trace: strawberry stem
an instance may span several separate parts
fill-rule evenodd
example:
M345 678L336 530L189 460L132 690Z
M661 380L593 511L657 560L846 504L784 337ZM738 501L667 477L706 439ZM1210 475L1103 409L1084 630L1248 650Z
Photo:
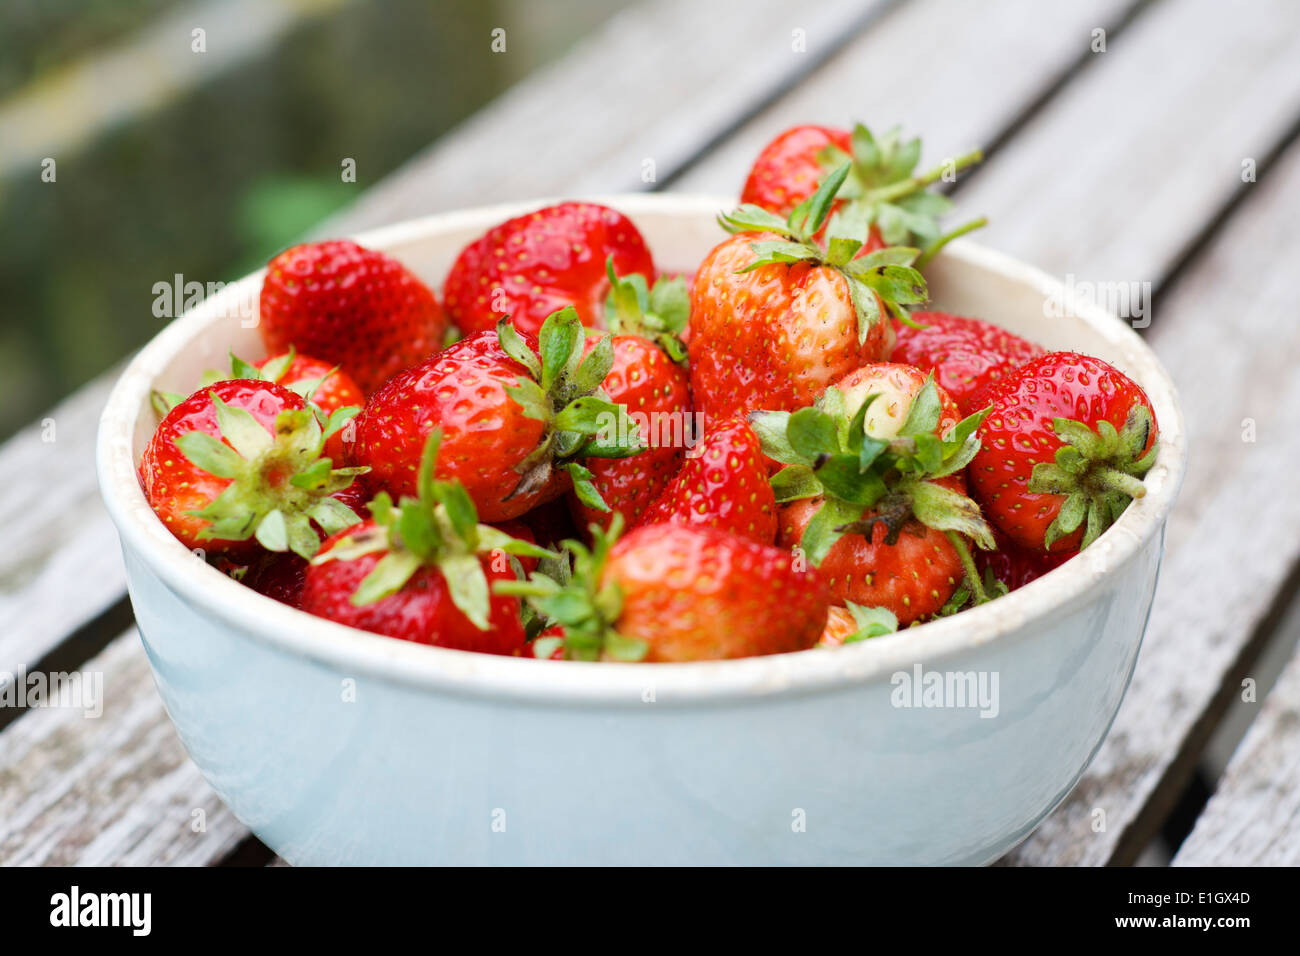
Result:
M969 549L963 537L956 532L947 529L944 533L958 555L962 565L966 582L970 588L973 600L973 606L988 602L990 598L985 591L978 572Z
M875 202L889 202L917 191L930 185L945 175L950 170L955 173L983 160L983 151L977 148L933 168L917 176L911 177L868 192L862 198Z
M1146 489L1142 480L1124 472L1113 468L1101 468L1093 471L1092 478L1096 484L1106 489L1120 492L1135 500L1144 497Z
M926 247L913 266L919 270L923 268L952 240L988 225L988 217L980 217L954 229L935 240Z

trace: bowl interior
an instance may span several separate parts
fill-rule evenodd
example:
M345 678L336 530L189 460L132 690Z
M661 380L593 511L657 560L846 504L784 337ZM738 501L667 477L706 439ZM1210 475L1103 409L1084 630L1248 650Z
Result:
M841 681L909 663L921 656L912 631L844 648L837 655L794 654L734 661L676 665L625 665L594 679L591 665L506 659L407 645L344 628L277 605L194 561L153 516L138 485L135 466L157 422L148 397L151 388L188 393L205 369L227 367L229 350L251 360L265 355L256 328L256 302L263 275L259 271L210 295L162 331L131 363L111 396L101 424L99 458L105 500L127 546L141 549L155 571L214 611L242 621L261 620L268 638L293 644L298 652L325 659L349 658L349 666L370 663L380 670L401 659L402 680L443 679L453 672L531 685L536 666L583 675L552 681L550 692L633 686L641 679L620 676L652 666L659 684L681 671L683 685L705 693L724 689L771 689L801 679ZM1077 350L1106 359L1139 382L1150 396L1161 430L1161 453L1147 480L1148 490L1097 543L1075 560L1007 597L952 618L927 624L926 658L988 640L1067 601L1082 600L1090 582L1120 564L1162 526L1181 479L1185 451L1182 423L1170 380L1155 357L1128 324L1088 302L1067 302L1061 283L1020 262L965 240L952 245L927 268L933 308L984 317L1053 349ZM722 236L713 217L729 203L725 198L660 195L597 197L630 216L645 236L663 271L691 271ZM394 254L425 281L438 289L461 247L498 222L547 203L541 200L434 216L357 236L363 244Z

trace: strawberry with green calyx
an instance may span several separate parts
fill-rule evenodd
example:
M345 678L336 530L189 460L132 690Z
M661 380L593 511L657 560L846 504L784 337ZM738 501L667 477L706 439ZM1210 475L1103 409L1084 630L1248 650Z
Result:
M328 421L328 417L341 409L346 409L355 416L366 402L360 387L339 366L300 354L291 345L287 352L251 363L230 352L230 373L208 370L200 383L205 386L227 379L261 380L274 382L303 397L316 412L323 425ZM330 436L325 447L326 455L337 461L344 460L346 453L343 432Z
M838 145L829 144L820 150L818 160L825 174L829 175L847 161L851 164L850 172L836 196L845 202L836 212L840 227L855 235L868 228L877 229L885 245L916 244L929 245L942 237L942 230L938 220L953 208L952 201L928 188L945 177L950 177L983 160L982 150L976 148L919 174L915 172L921 151L921 140L917 138L902 141L900 128L891 128L877 140L865 125L858 123L851 134L851 155L847 155ZM833 220L831 230L838 228Z
M272 381L296 393L329 414L339 408L352 407L358 413L365 402L365 397L360 388L338 365L298 353L291 345L287 352L250 363L230 352L231 367L229 376L214 371L205 373L204 385L227 378L233 378Z
M612 364L614 351L609 339L586 352L586 342L575 311L568 309L555 313L544 326L541 343L502 320L496 330L474 333L420 364L399 373L373 394L357 421L352 460L372 467L369 483L394 495L417 495L416 474L425 441L435 427L443 431L438 477L463 483L483 520L493 522L515 518L565 493L573 476L591 500L589 471L582 464L590 456L621 456L636 452L635 430L621 409L599 391Z
M611 290L606 298L605 319L608 330L616 336L623 335L639 336L650 341L676 363L684 366L687 361L687 349L681 338L689 319L690 297L686 280L679 276L660 276L650 288L643 275L634 273L620 277L615 274L612 256L605 264Z
M606 527L613 511L622 514L627 523L635 523L645 508L676 473L691 435L684 433L690 421L689 377L683 365L686 348L677 336L687 322L688 298L683 280L661 279L650 290L639 273L617 278L611 260L606 265L612 292L607 301L607 323L612 334L613 362L601 385L604 396L617 405L625 406L645 447L637 454L620 458L590 457L583 465L591 472L590 482L607 508L590 507L575 493L569 496L574 518L580 528L595 523ZM602 346L603 335L589 331L586 344L587 354Z
M979 603L985 600L965 538L973 539L980 547L993 548L992 533L974 501L966 496L960 474L980 447L975 432L983 418L982 411L957 422L955 406L930 378L914 368L883 363L858 369L827 390L813 406L794 412L759 412L750 416L766 454L786 466L771 479L777 501L784 504L777 543L801 549L828 577L835 597L890 609L903 624L935 613L950 597L962 575L972 582Z
M825 625L829 599L819 573L792 560L789 553L711 527L661 524L640 527L619 538L622 521L616 517L608 533L594 526L592 548L571 541L575 573L567 586L535 573L529 581L497 584L498 592L524 596L562 632L545 631L533 648L534 657L551 657L557 650L553 640L562 634L564 655L571 660L642 660L654 662L724 659L802 650L814 645Z
M436 429L426 442L417 476L418 497L404 496L396 507L385 492L370 503L372 519L328 540L309 568L302 596L302 609L347 625L418 643L503 654L517 653L526 640L518 600L492 593L492 583L515 579L514 571L492 560L497 553L529 557L556 557L553 553L479 522L472 500L461 484L434 478L441 434Z
M1057 553L1071 552L1087 546L1119 518L1132 500L1146 495L1143 478L1155 462L1159 433L1150 401L1138 384L1101 359L1072 352L1051 352L1035 358L977 394L976 400L989 403L990 410L979 432L982 448L970 465L972 489L993 522L1014 543L1024 548Z
M829 609L826 627L817 647L833 647L860 642L898 631L898 618L888 608L866 607L848 600L844 606L834 606Z
M909 265L919 253L911 248L888 248L855 258L863 239L833 234L824 248L812 238L825 222L834 193L849 171L845 164L784 221L756 206L744 206L719 221L735 235L715 248L700 266L692 289L690 353L692 386L698 410L713 420L758 409L793 410L810 404L832 381L863 364L884 359L892 348L893 328L887 317L906 319L906 306L926 301L925 279Z
M322 456L326 441L350 420L352 411L338 410L324 426L299 396L269 381L230 380L202 389L172 408L159 424L142 457L140 470L149 502L166 526L188 547L251 554L260 548L312 557L320 545L318 530L330 535L360 521L354 510L336 498L366 468L334 468L330 458Z
M869 252L886 245L935 243L940 237L939 218L951 209L951 201L927 188L943 178L949 178L983 159L981 150L973 150L919 175L914 172L922 150L919 138L903 141L896 127L877 139L862 123L852 131L818 126L799 126L783 132L763 148L751 169L740 198L743 203L754 204L784 217L815 192L818 183L845 163L851 164L851 172L838 192L831 229L845 228L851 235L867 235L863 248Z
M796 207L784 221L758 207L743 205L731 213L719 217L720 225L730 233L773 233L780 238L755 241L750 246L756 257L743 271L749 272L768 264L806 262L835 268L846 278L858 321L858 341L864 343L871 327L881 320L882 313L900 319L907 318L906 305L924 303L928 296L924 279L917 270L909 268L919 251L908 247L891 247L878 250L858 259L854 259L863 244L867 229L846 220L842 230L830 229L824 248L814 238L826 223L837 191L846 181L851 167L844 165L830 173L814 195Z
M505 389L527 418L544 423L543 437L526 458L514 467L521 477L510 497L533 495L565 473L572 479L573 494L582 505L607 513L610 509L594 482L595 474L583 464L586 459L619 459L642 453L635 423L627 416L627 406L612 401L603 386L616 360L613 337L604 334L590 347L576 310L569 306L552 314L543 324L538 339L538 349L535 353L506 316L496 326L501 350L529 371Z
M621 515L614 515L608 531L594 525L590 528L591 548L576 540L566 540L563 545L572 558L572 573L565 568L559 575L551 576L542 571L532 574L529 581L495 585L496 592L524 597L543 619L554 623L533 642L533 656L548 660L561 648L564 659L590 661L602 660L637 661L644 659L648 650L646 642L622 636L612 625L622 612L622 594L616 582L601 580L610 549L621 535L623 524Z

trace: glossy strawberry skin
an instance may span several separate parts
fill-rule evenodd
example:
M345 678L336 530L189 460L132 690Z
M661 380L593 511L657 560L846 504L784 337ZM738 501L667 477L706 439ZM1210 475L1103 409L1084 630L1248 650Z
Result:
M241 580L243 584L265 596L292 607L299 608L309 565L305 559L293 553L268 553L259 561L248 568Z
M792 411L810 404L831 382L864 363L882 360L893 346L893 333L889 321L877 321L859 345L856 316L843 275L833 269L804 262L765 265L746 273L738 272L754 260L751 242L780 239L770 232L735 235L716 246L701 265L691 291L691 384L696 407L710 421L759 409Z
M1033 581L1072 558L1077 552L1054 553L1022 548L1009 540L1004 534L995 530L995 536L998 546L996 550L990 551L977 550L974 554L976 565L981 574L990 569L994 577L1013 591Z
M515 467L532 452L544 435L544 423L525 417L522 407L504 390L528 372L501 350L494 330L471 335L435 356L397 375L376 392L356 421L356 441L351 453L352 462L372 468L368 478L372 490L387 490L395 499L403 495L415 496L418 465L427 436L435 427L443 430L437 466L438 478L461 481L476 505L481 521L494 522L516 517L566 490L559 473L545 489L509 498L521 478Z
M811 125L792 127L780 134L764 147L751 168L741 194L741 202L758 205L782 217L787 216L797 205L813 195L825 174L817 156L830 145L847 154L851 152L851 136L847 130Z
M836 147L847 155L852 152L851 135L847 130L811 125L792 127L779 135L764 147L751 168L742 191L741 202L757 205L785 218L800 204L812 196L827 172L817 158L826 147ZM861 256L886 246L878 229L873 223L863 245L856 255ZM837 210L844 205L843 200L837 200L832 208ZM823 227L818 236L824 241L827 227Z
M882 524L874 526L870 540L860 534L847 534L832 546L819 566L834 601L889 608L902 626L935 614L952 595L963 576L960 556L945 535L913 520L903 527L894 545L885 544L887 530ZM872 363L852 372L833 383L845 395L847 408L855 408L869 394L879 395L869 410L865 423L868 435L882 439L894 438L907 418L913 399L924 386L928 375L915 367L895 363ZM777 544L788 549L798 546L807 525L818 508L819 499L801 499L781 507ZM942 436L958 423L960 416L956 404L941 386L935 385L941 410L935 433ZM966 490L960 474L935 480L939 484L962 494Z
M238 541L200 538L200 533L209 523L186 512L203 509L219 496L231 482L204 471L189 461L175 444L176 438L193 431L203 432L228 444L218 428L216 407L210 396L214 394L230 406L246 410L273 435L276 416L282 411L302 409L307 406L301 397L274 383L251 380L226 380L200 389L170 410L160 423L145 450L139 467L145 494L151 506L171 533L187 547L207 551L251 555L262 550L255 540Z
M622 611L614 626L621 635L646 641L649 649L645 660L655 662L737 658L809 649L824 630L829 602L827 592L816 569L796 569L789 552L749 541L717 528L671 524L644 525L626 534L609 552L601 583L617 582L623 595Z
M610 288L605 270L607 258L611 256L617 276L640 273L650 281L657 274L648 247L632 222L616 210L590 203L566 202L529 213L498 225L462 250L444 284L445 305L461 331L468 333L494 328L499 318L508 313L518 329L536 335L549 314L566 306L574 305L585 327L604 328L604 299Z
M967 469L974 495L988 519L1014 543L1024 548L1062 553L1078 551L1084 532L1081 527L1057 540L1050 549L1043 548L1047 530L1060 511L1064 495L1031 493L1027 487L1036 463L1052 462L1062 442L1053 429L1053 418L1076 420L1093 429L1104 419L1121 430L1134 404L1144 406L1155 424L1154 412L1145 394L1137 384L1104 361L1077 353L1053 352L1039 356L978 394L979 401L987 401L992 409L979 430L981 448ZM1145 448L1150 449L1157 440L1158 426L1151 429Z
M936 312L918 312L911 315L914 321L927 327L915 329L900 323L896 328L896 341L891 357L892 361L915 366L927 372L933 371L937 383L946 389L964 413L971 413L984 406L972 404L972 397L1027 362L1044 353L1042 347L983 320Z
M296 355L276 382L287 387L300 382L322 380L311 396L311 401L328 415L340 408L351 407L362 408L365 403L365 395L351 377L333 363L301 354ZM344 461L346 456L344 432L340 430L326 440L324 454L337 463ZM272 356L253 363L260 371L269 363L283 356Z
M615 361L602 386L613 402L625 405L640 427L641 439L650 445L634 456L618 459L589 458L583 463L594 475L593 482L611 511L606 513L584 505L570 493L574 519L583 530L593 523L606 529L614 513L621 513L628 525L635 524L644 510L673 478L683 460L690 402L688 373L651 342L639 336L623 335L612 337ZM587 353L600 340L597 334L587 339Z
M518 599L491 594L487 630L480 630L453 604L441 571L431 565L421 566L399 592L362 607L351 604L351 596L385 553L376 551L350 560L330 560L310 565L302 594L302 610L349 626L414 643L510 656L523 649L525 641ZM494 570L490 558L481 560L488 582L514 579L513 572ZM330 538L321 551L324 555L342 535L363 533L376 526L369 520L365 525Z
M642 524L669 522L720 528L761 544L772 545L777 531L777 509L759 439L743 418L729 418L711 427L691 451L676 476L646 510L641 519Z
M433 292L394 258L344 239L294 246L270 260L261 293L259 331L269 354L280 354L295 346L296 350L343 368L367 394L373 391L395 373L418 362L442 348L448 321Z
M365 396L355 381L335 363L297 353L277 380L277 384L288 387L300 382L322 380L320 384L312 394L312 402L329 414L340 408L351 406L359 407L365 405ZM279 355L267 357L252 364L261 371L269 363L283 357Z
M869 542L863 534L847 534L833 545L820 564L820 570L833 600L840 603L849 601L866 606L887 608L895 614L901 627L935 614L952 595L963 576L960 558L946 536L913 520L903 527L894 545L885 544L887 529L878 523ZM789 548L797 546L808 523L816 511L817 499L804 499L782 506L777 545Z

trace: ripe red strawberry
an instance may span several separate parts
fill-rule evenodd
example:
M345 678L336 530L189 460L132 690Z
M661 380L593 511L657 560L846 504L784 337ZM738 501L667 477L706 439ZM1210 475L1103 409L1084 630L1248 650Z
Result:
M300 355L291 347L287 353L250 363L231 353L229 374L213 370L204 374L202 384L209 385L229 379L261 380L274 382L299 395L322 412L322 425L326 425L331 416L346 414L349 419L360 411L365 402L365 397L355 382L337 366L308 356ZM345 428L331 434L325 445L325 455L337 463L346 458L344 435L351 431ZM153 392L154 407L163 415L185 397L172 393Z
M963 579L962 559L943 531L904 519L891 544L889 527L883 521L840 537L817 564L835 600L860 602L889 609L904 626L939 613ZM794 500L782 508L778 543L785 548L800 547L812 521L825 506L824 498ZM881 516L880 512L864 511L858 522L845 522L850 525ZM956 494L960 490L945 486Z
M951 208L948 199L926 188L942 178L954 176L961 170L983 159L979 149L952 159L921 174L914 174L921 147L920 139L902 141L896 127L878 139L860 123L851 132L820 126L797 126L774 138L760 153L750 171L741 196L742 203L754 204L784 218L815 193L820 183L838 167L851 162L851 172L837 193L834 211L851 236L868 236L859 255L890 245L929 245L942 237L938 219Z
M823 167L820 157L825 155L828 147L835 147L843 157L851 151L851 137L849 131L814 125L792 127L779 135L761 150L749 172L741 194L741 202L757 205L782 217L787 217L795 207L813 195L821 181L830 170Z
M325 428L299 395L266 381L229 380L203 388L171 409L163 418L141 457L140 471L146 496L163 523L186 547L254 555L260 547L272 551L291 551L308 558L319 546L318 528L329 535L360 520L351 507L336 498L364 468L331 469L331 461L321 457L326 439L346 421L346 414Z
M995 528L994 535L998 547L992 551L978 551L975 555L976 564L982 574L988 574L1005 585L1009 591L1013 591L1038 578L1069 560L1076 552L1053 553L1023 548L1015 544Z
M914 312L911 317L920 328L900 323L891 359L935 374L936 382L948 392L963 411L976 411L980 406L972 404L972 396L1044 352L1042 348L989 322L940 312Z
M699 268L691 296L691 381L697 409L713 420L758 409L791 410L808 405L832 381L864 363L885 358L892 347L892 330L887 317L904 315L904 304L924 302L927 294L923 277L906 265L915 259L916 250L885 249L854 259L862 241L833 235L825 249L811 239L826 220L832 196L847 174L847 164L830 176L811 200L797 208L786 223L756 206L744 206L721 220L730 231L741 233L715 247Z
M970 464L969 476L975 494L989 517L1014 543L1030 549L1066 552L1085 548L1116 520L1132 500L1146 494L1142 479L1155 460L1158 433L1154 412L1144 392L1136 383L1102 360L1072 352L1054 352L1035 358L979 395L992 406L979 432L982 448Z
M266 557L249 567L239 579L242 583L261 594L292 607L300 607L302 594L309 566L307 560L295 554L289 553L283 554L269 553Z
M370 484L398 495L414 493L417 467L426 438L436 428L443 431L440 477L462 483L485 521L493 522L518 517L539 504L565 493L572 477L575 491L596 507L600 500L582 463L592 456L620 456L634 449L619 443L618 427L607 438L598 434L607 424L620 422L625 410L609 401L599 390L615 358L608 337L584 359L585 340L576 314L572 308L555 313L543 327L539 344L534 344L503 320L497 330L473 334L422 363L398 374L377 391L357 420L353 460L371 467ZM635 431L623 423L625 436Z
M777 501L782 503L777 544L801 550L821 570L834 599L890 610L902 626L939 612L963 579L972 580L977 603L989 599L981 588L965 538L991 549L992 535L974 502L965 496L960 474L979 446L973 435L982 417L977 414L958 422L955 404L925 374L910 366L882 363L858 369L824 392L816 406L794 412L757 413L750 417L767 455L787 465L771 479Z
M530 581L496 586L501 592L527 595L538 611L562 626L565 657L574 660L643 660L652 662L724 659L804 650L814 645L824 629L829 601L817 571L795 568L789 552L756 543L716 528L669 523L641 526L613 544L622 525L616 518L609 534L598 530L591 551L571 541L575 556L574 579L566 586L538 574Z
M338 366L317 358L297 353L292 349L287 353L268 357L251 364L258 371L262 379L275 382L311 401L328 415L341 408L354 407L359 411L366 397L355 381ZM253 378L251 374L240 374L240 378Z
M461 252L444 282L445 304L454 321L465 334L494 329L502 316L509 316L520 330L536 335L547 316L565 307L574 306L585 326L603 329L605 299L609 289L605 263L612 257L614 269L620 276L637 273L648 279L657 274L648 247L632 222L616 210L590 203L565 202L511 219L491 229Z
M286 352L291 346L315 358L341 366L367 394L372 392L395 373L420 361L442 348L448 324L433 292L394 258L343 239L294 246L270 261L260 296L259 332L270 355Z
M545 556L549 553L479 522L472 502L461 484L434 480L440 433L435 430L425 444L418 470L418 497L404 497L396 508L383 492L371 504L372 519L329 539L309 567L302 595L302 610L347 625L415 643L508 655L517 653L524 647L525 636L519 599L491 592L493 582L516 579L513 569L500 570L492 555L502 552L524 556Z
M777 528L777 509L758 438L743 418L730 418L713 425L692 449L677 475L646 510L641 519L642 524L669 522L717 527L769 546L774 542Z
M626 406L644 451L624 458L590 458L586 463L593 485L612 512L582 504L576 495L569 496L576 522L584 529L594 523L606 528L614 511L622 515L626 523L633 524L679 469L686 445L691 441L689 379L685 367L686 348L676 336L686 324L689 301L684 281L663 278L648 290L642 276L617 277L609 263L611 291L607 306L607 324L613 334L614 362L601 387L612 402ZM598 345L602 336L593 332L587 336L587 354Z

